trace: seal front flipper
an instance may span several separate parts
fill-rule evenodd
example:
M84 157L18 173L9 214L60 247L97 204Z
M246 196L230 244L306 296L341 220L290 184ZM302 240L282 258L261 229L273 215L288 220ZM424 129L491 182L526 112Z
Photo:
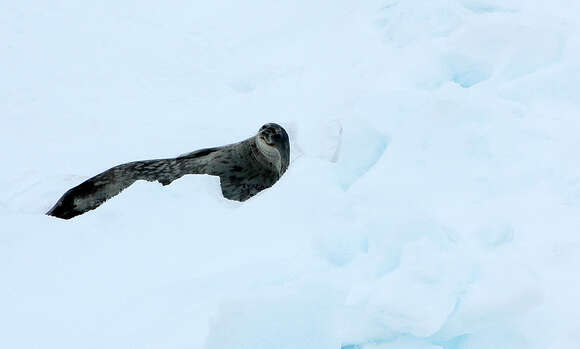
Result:
M212 148L208 148L202 149L187 153L179 155L176 159L181 159L190 158L188 159L196 158L204 156L206 156L219 150L223 148L224 147L214 147Z

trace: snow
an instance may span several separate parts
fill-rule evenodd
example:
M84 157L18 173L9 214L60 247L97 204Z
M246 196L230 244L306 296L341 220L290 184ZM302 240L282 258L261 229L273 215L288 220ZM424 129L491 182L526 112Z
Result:
M580 3L563 0L310 1L274 2L261 0L200 2L106 1L90 4L66 0L48 3L22 1L5 4L0 15L0 98L2 165L0 176L0 344L2 348L301 348L384 349L577 348L580 340L580 233L580 26L577 20ZM67 189L114 165L133 160L174 156L205 147L227 144L250 137L266 122L280 122L289 132L292 144L291 167L276 185L242 204L222 198L217 177L187 175L169 186L139 182L95 210L67 222L43 215Z

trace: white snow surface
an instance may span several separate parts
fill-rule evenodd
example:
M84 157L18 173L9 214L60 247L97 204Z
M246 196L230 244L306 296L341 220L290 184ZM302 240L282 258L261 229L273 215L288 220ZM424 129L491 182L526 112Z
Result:
M0 173L0 348L13 348L402 349L580 348L580 2L568 0L529 0L209 1L22 1L5 2L0 13L0 102L2 165ZM223 145L250 137L266 122L282 123L292 137L292 160L288 171L276 185L242 204L222 198L217 177L187 175L166 188L157 183L139 182L95 210L68 221L43 215L67 189L114 165L134 160L168 157L205 147Z

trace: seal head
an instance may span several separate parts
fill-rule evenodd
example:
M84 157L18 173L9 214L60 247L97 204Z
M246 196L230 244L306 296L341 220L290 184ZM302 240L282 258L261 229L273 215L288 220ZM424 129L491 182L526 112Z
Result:
M279 172L280 176L285 173L289 165L290 155L290 144L288 134L280 125L273 123L264 124L259 130L256 139L258 147L263 154L273 161Z

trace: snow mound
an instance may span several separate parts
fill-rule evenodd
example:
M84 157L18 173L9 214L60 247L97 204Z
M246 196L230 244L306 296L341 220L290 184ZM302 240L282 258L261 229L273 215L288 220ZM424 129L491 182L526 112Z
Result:
M579 4L568 1L483 0L267 2L116 2L82 3L67 0L52 4L13 1L0 12L0 29L3 34L0 60L3 170L0 174L0 348L199 348L404 349L575 348L580 340L580 284L577 277L580 264L580 121L580 45ZM168 157L206 147L228 144L251 136L266 122L279 122L291 134L291 166L277 184L242 204L222 198L217 177L186 176L168 186L140 181L95 210L67 222L43 215L67 189L114 165L134 160Z

